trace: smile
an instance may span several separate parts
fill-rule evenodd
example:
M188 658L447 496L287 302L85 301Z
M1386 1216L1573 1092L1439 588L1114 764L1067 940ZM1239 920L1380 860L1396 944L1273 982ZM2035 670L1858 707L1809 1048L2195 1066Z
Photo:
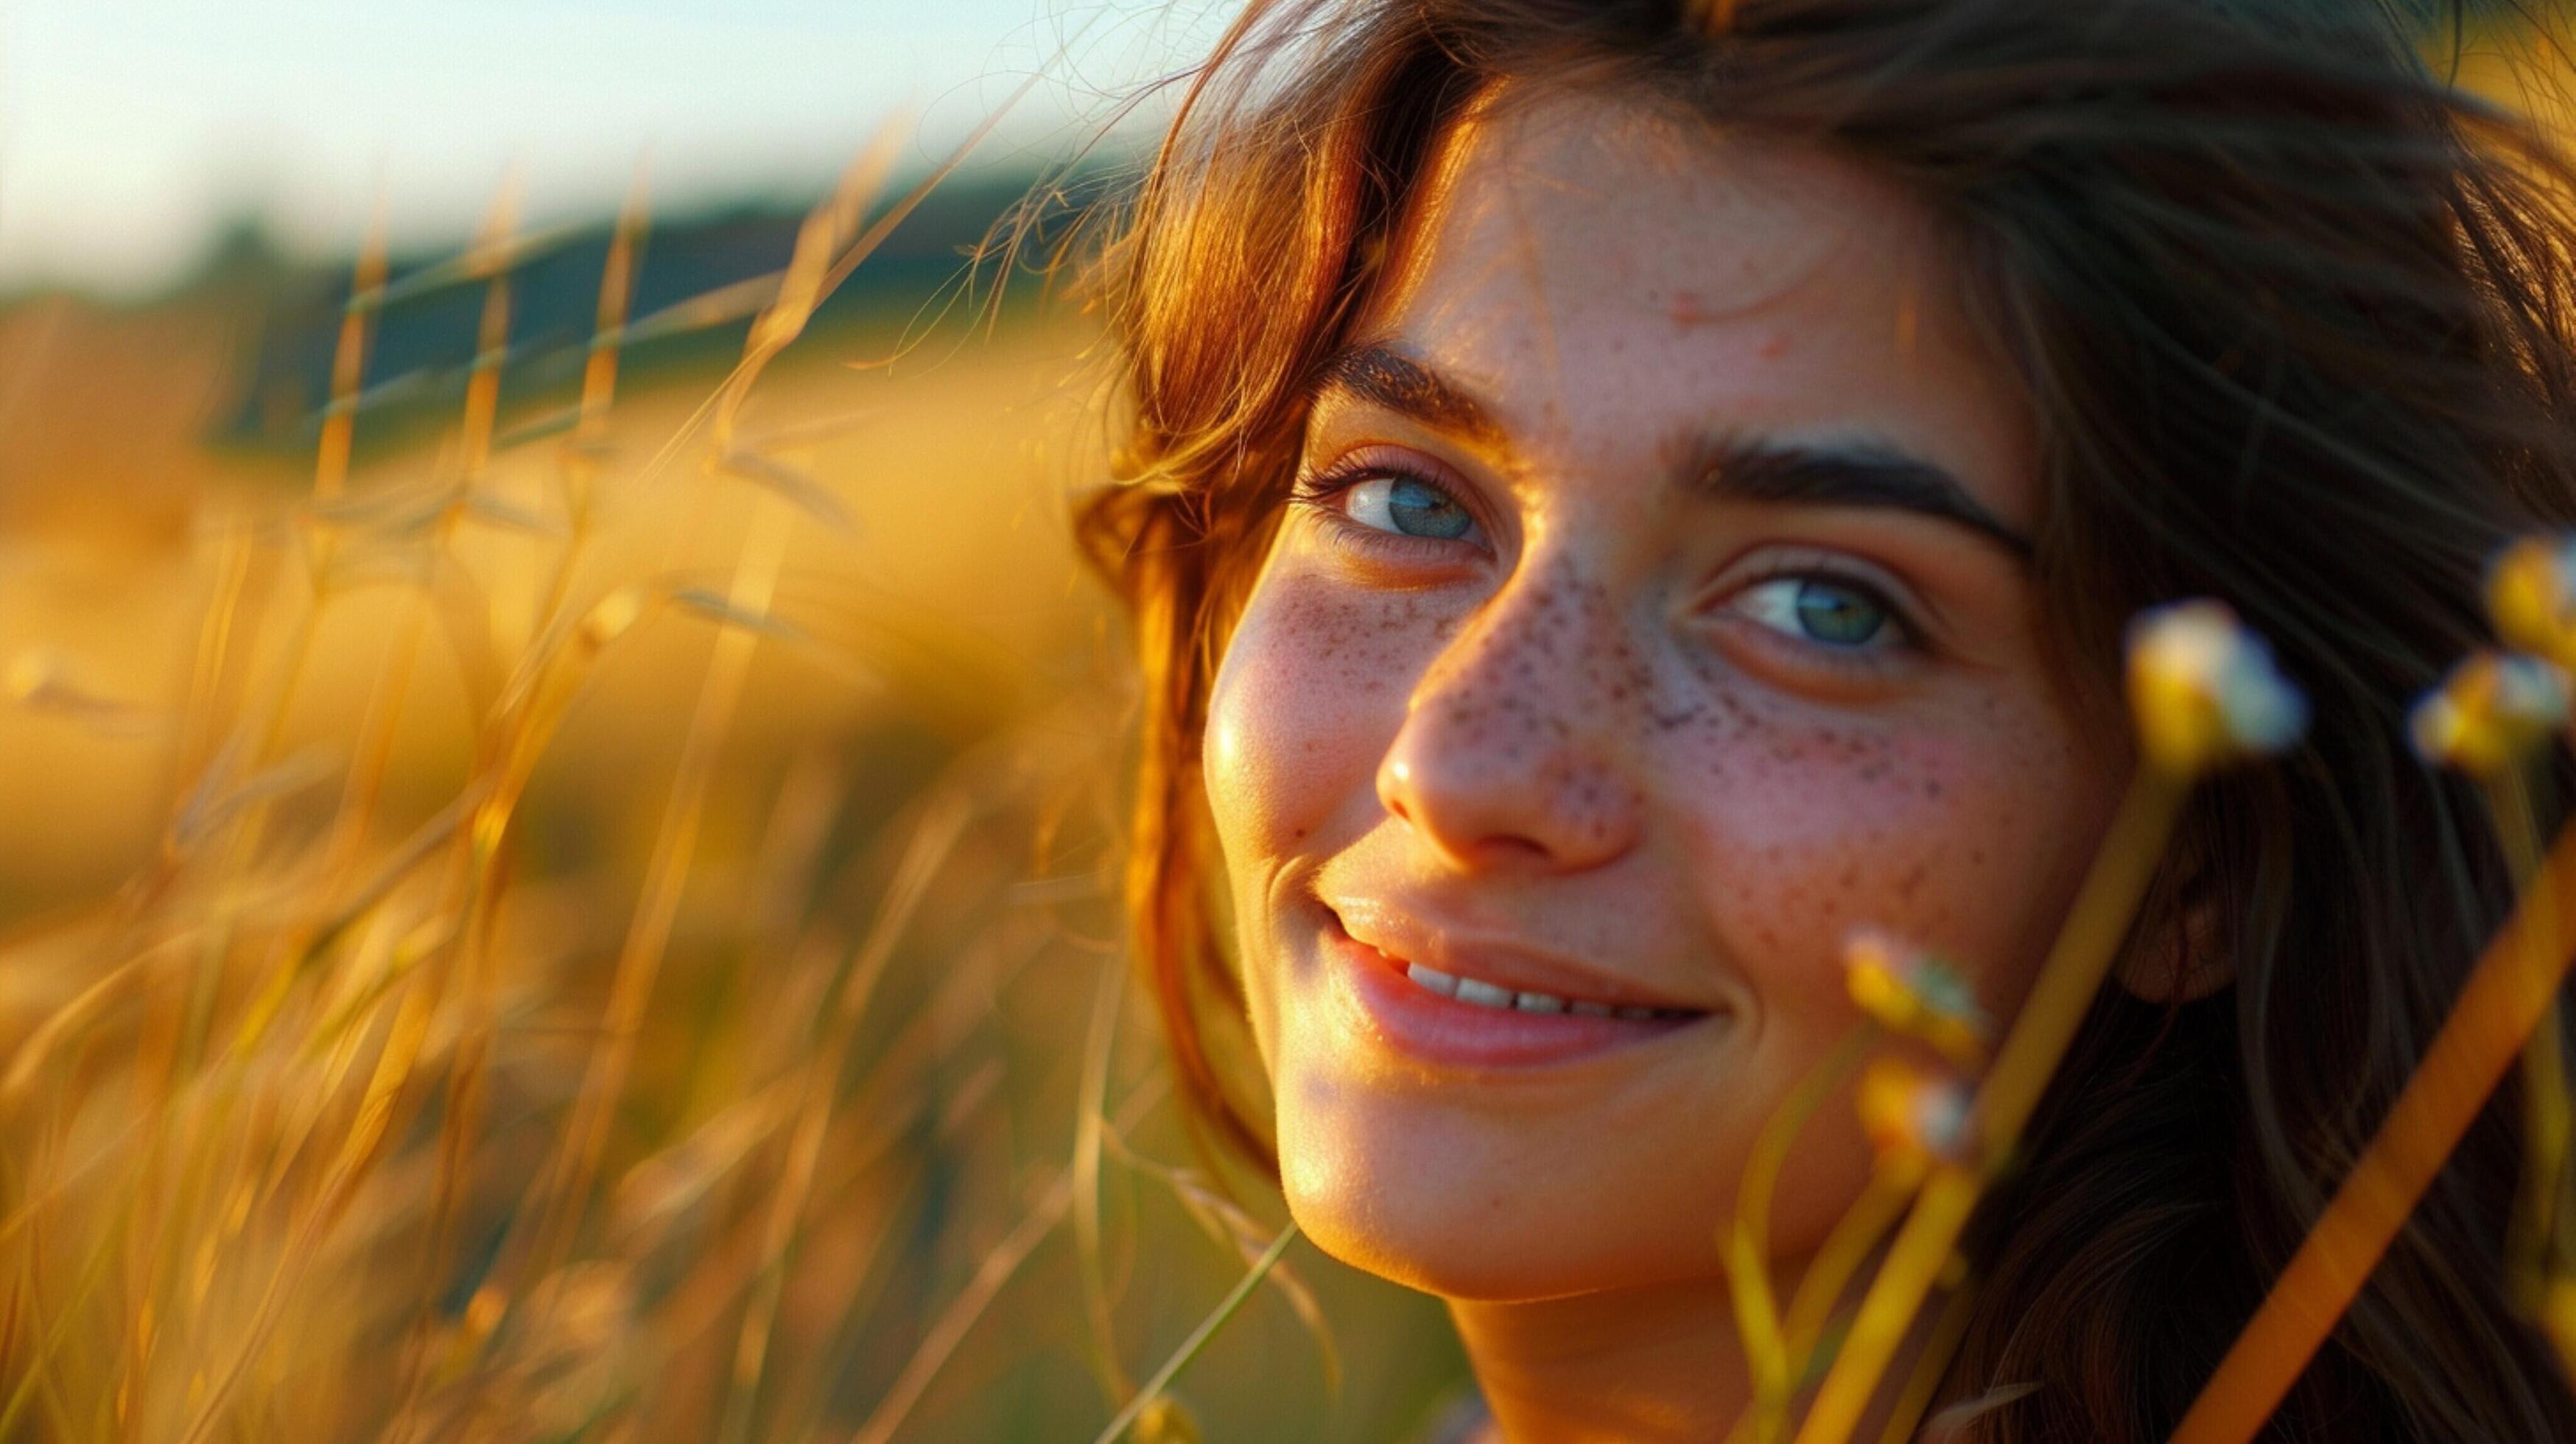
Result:
M1719 1015L1708 1011L1657 1006L1520 987L1399 958L1354 938L1328 913L1322 936L1329 986L1350 1030L1413 1062L1472 1073L1513 1073L1600 1061L1697 1026Z
M1592 999L1567 998L1548 992L1512 989L1471 977L1448 974L1418 962L1405 966L1405 975L1411 982L1437 995L1484 1008L1542 1014L1561 1014L1640 1021L1661 1018L1685 1018L1694 1015L1686 1010L1612 1004Z

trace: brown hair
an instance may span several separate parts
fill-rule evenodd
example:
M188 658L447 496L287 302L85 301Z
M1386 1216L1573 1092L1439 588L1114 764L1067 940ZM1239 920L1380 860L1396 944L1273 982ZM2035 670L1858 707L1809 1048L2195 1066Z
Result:
M1288 490L1314 368L1344 342L1439 134L1477 94L1504 80L1645 89L1737 131L1829 148L1900 180L1955 232L1970 313L2017 372L2045 454L2037 569L2080 684L2113 696L2121 622L2141 605L2186 594L2223 596L2272 641L2320 720L2296 755L2202 792L2135 936L2169 936L2186 906L2210 920L2234 984L2202 1002L2153 1007L2106 990L2028 1137L2024 1167L1981 1213L1970 1249L1981 1283L1947 1393L2029 1381L2042 1387L1973 1424L1978 1439L2163 1439L2387 1109L2512 892L2472 792L2419 766L2403 741L2406 704L2485 634L2475 603L2481 566L2507 537L2576 518L2576 376L2566 171L2527 127L2442 85L2399 24L2369 0L1739 0L1714 20L1672 0L1255 0L1200 71L1098 270L1134 415L1118 478L1081 512L1084 545L1134 611L1146 696L1129 891L1132 935L1189 1093L1226 1137L1270 1163L1265 1127L1206 1030L1240 1027L1241 995L1224 950L1198 749L1209 681ZM2504 1304L2499 1242L2519 1155L2510 1085L2466 1141L2271 1427L2281 1439L2576 1438L2576 1409L2535 1333Z

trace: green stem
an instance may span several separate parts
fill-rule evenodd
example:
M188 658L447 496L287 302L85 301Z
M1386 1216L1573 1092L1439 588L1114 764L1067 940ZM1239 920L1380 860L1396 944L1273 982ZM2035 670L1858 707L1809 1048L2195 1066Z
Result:
M1117 1444L1142 1413L1160 1396L1251 1295L1283 1255L1300 1230L1293 1218L1214 1310L1147 1381L1119 1414L1097 1435L1093 1444Z

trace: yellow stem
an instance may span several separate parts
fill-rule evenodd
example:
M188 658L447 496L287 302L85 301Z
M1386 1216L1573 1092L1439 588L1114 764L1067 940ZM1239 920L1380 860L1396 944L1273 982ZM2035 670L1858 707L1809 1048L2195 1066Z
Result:
M1862 1194L1837 1222L1797 1286L1787 1316L1788 1349L1794 1370L1803 1377L1814 1367L1810 1361L1834 1309L1863 1262L1904 1213L1923 1181L1919 1170L1882 1166L1873 1176Z
M2342 1315L2427 1187L2552 1003L2576 941L2568 925L2576 906L2576 827L2562 832L2512 915L2488 945L2442 1028L2358 1162L2173 1435L2177 1444L2211 1444L2248 1439L2265 1421Z
M2554 1267L2560 1192L2570 1143L2570 1119L2558 1004L2554 1000L2521 1052L2525 1092L2525 1156L2516 1214L2507 1237L2507 1280L2517 1306L2536 1317L2545 1305L2550 1271ZM2527 890L2539 864L2540 837L2524 769L2515 764L2484 780L2484 789L2517 890Z
M1879 1029L1866 1020L1805 1076L1765 1122L1740 1181L1736 1211L1724 1243L1727 1272L1741 1343L1751 1368L1755 1391L1750 1417L1757 1440L1775 1438L1795 1380L1770 1279L1769 1212L1779 1175L1797 1135L1826 1099L1846 1082L1877 1040Z
M330 403L325 413L317 458L313 496L324 503L336 499L345 487L352 449L356 402L362 386L371 319L382 297L387 267L387 234L384 202L380 196L360 251L335 348Z
M759 635L744 627L727 627L717 634L646 871L638 906L611 974L606 1011L546 1187L547 1204L539 1210L528 1277L541 1275L569 1248L605 1143L608 1124L618 1101L695 854L720 747L730 731ZM791 531L786 509L756 502L726 601L739 616L760 617L769 610Z
M1854 1325L1797 1437L1797 1444L1843 1444L1857 1428L1886 1368L1947 1261L1987 1181L2002 1169L2099 988L2156 868L2189 789L2186 779L2143 765L2133 780L2037 978L1975 1099L1972 1116L1980 1133L1980 1167L1975 1171L1943 1170L1926 1185L1862 1303Z
M1933 1335L1917 1360L1880 1436L1879 1444L1910 1444L1964 1337L1973 1303L1972 1285L1964 1282L1946 1301Z

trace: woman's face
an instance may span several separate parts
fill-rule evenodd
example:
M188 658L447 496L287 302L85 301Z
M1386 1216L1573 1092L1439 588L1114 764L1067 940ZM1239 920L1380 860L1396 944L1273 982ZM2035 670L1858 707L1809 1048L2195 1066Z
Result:
M2104 825L2127 767L2125 738L2090 735L2045 669L2025 545L2037 504L2033 436L2003 368L1972 343L1930 218L1892 186L1825 154L1715 136L1629 100L1553 91L1485 112L1455 130L1367 321L1313 399L1298 490L1213 684L1205 772L1237 907L1254 1029L1272 1080L1285 1185L1296 1217L1327 1250L1376 1272L1457 1298L1523 1299L1708 1277L1751 1142L1786 1092L1856 1025L1840 962L1847 935L1874 926L1955 958L1996 1016L2016 1008ZM1869 1153L1846 1106L1812 1124L1782 1183L1773 1235L1784 1258L1811 1250L1867 1173Z

